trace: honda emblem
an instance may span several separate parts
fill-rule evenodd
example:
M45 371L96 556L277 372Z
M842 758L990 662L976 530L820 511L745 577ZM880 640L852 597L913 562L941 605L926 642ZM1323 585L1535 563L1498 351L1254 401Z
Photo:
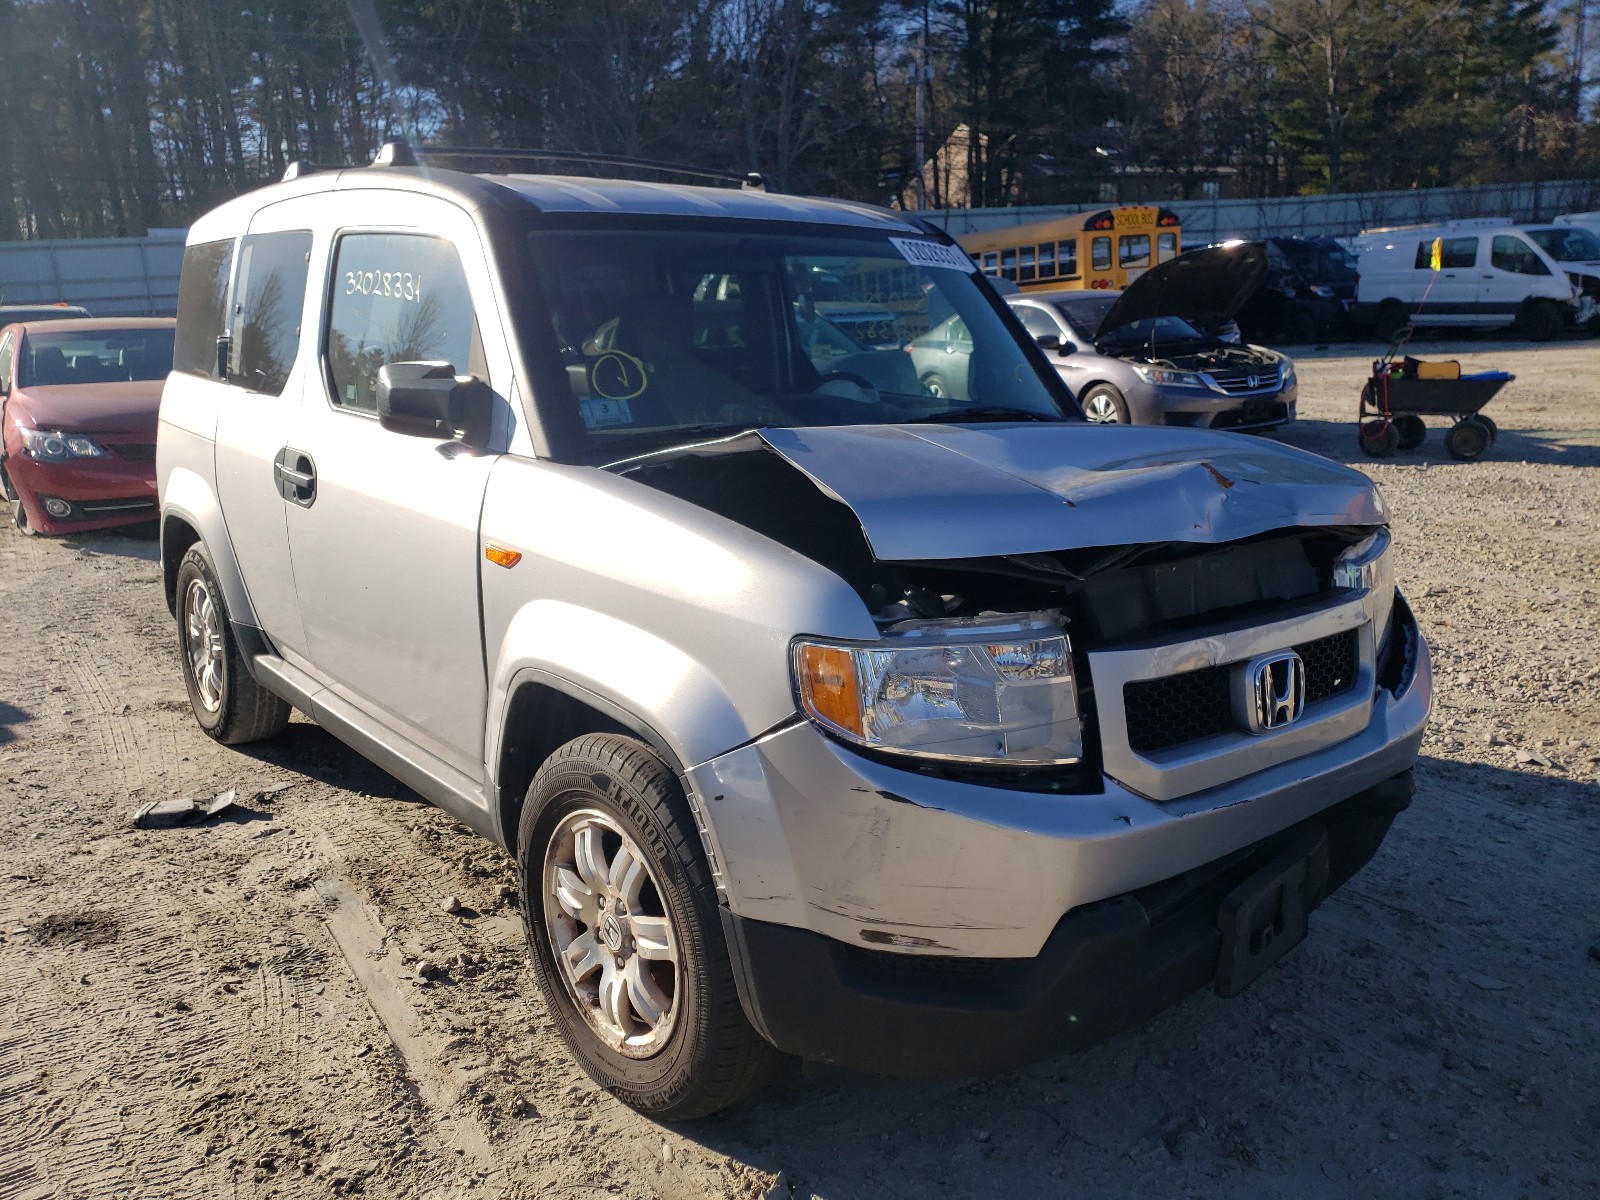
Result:
M1300 656L1292 649L1258 657L1247 663L1239 674L1236 695L1238 699L1237 710L1250 732L1258 734L1274 731L1294 724L1303 714L1305 703L1305 666Z

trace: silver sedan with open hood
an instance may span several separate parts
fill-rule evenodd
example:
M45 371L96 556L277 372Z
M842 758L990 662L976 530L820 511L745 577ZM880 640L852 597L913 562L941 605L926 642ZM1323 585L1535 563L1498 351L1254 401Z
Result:
M296 708L515 857L529 950L551 1023L599 1086L655 1118L693 1118L737 1101L792 1055L917 1076L1005 1070L1128 1029L1202 985L1234 995L1307 935L1313 910L1367 861L1407 802L1432 688L1427 647L1395 584L1384 500L1360 473L1292 448L1198 429L1097 427L1085 423L1056 366L953 243L905 212L732 189L519 173L418 165L403 145L372 168L304 172L203 215L190 229L159 437L163 572L189 698L201 729L229 745L275 736ZM930 387L917 341L954 320L966 338ZM1147 367L1219 376L1160 340ZM846 303L893 315L871 335L838 319Z
M1258 244L1239 244L1188 253L1153 268L1122 292L1063 291L1027 293L1009 298L1029 332L1055 356L1055 364L1091 422L1155 424L1240 431L1268 429L1294 420L1298 387L1293 363L1286 355L1263 346L1234 344L1215 335L1261 285L1267 270L1266 255Z

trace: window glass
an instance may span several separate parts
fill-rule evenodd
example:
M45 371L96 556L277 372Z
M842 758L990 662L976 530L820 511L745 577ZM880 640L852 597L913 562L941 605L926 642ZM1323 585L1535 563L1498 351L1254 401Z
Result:
M1549 269L1539 258L1531 246L1520 238L1513 236L1497 236L1492 239L1491 264L1496 269L1524 275L1549 275Z
M1150 266L1151 240L1149 234L1130 234L1119 237L1119 266L1124 269Z
M1441 269L1447 270L1471 268L1476 262L1479 238L1473 237L1443 239L1441 261Z
M1016 265L1017 251L1013 249L1005 249L1000 252L1000 274L1007 279L1016 280Z
M1041 280L1054 278L1056 274L1056 246L1054 242L1041 244L1038 249L1039 257L1038 276Z
M377 377L380 367L391 362L449 362L457 374L487 375L470 292L455 247L439 238L410 234L350 234L337 243L326 354L334 402L346 408L375 413Z
M1416 254L1414 260L1414 269L1423 270L1431 269L1431 251L1432 243L1428 241L1418 242Z
M649 232L586 228L535 229L527 236L527 273L540 282L586 446L602 462L705 436L713 429L897 423L961 411L970 402L1060 418L1048 385L994 309L991 295L945 246L872 234L839 236L835 231L753 232L735 228L665 229Z
M986 273L991 275L997 273L998 263L998 253L994 251L987 251L982 254L982 270Z
M1578 227L1565 227L1561 228L1535 229L1526 231L1528 237L1557 262L1600 262L1600 239L1588 230Z
M9 390L11 379L11 372L14 355L14 343L11 335L7 333L4 337L0 337L0 393Z
M58 332L47 328L29 334L23 345L23 360L18 375L19 386L44 386L62 384L86 384L164 379L173 367L174 329L164 325L156 328L96 329L89 331Z
M1077 256L1077 242L1073 241L1061 241L1058 246L1058 271L1061 276L1070 277L1076 277L1078 273Z
M1060 337L1060 330L1055 321L1044 311L1031 305L1017 305L1016 311L1029 334L1036 338L1050 336Z
M180 279L173 370L207 379L216 378L217 356L217 338L226 332L227 297L233 245L231 239L187 246L183 256Z
M298 352L312 237L310 231L298 230L246 236L240 244L238 277L230 329L229 382L267 395L280 396Z
M1019 249L1019 281L1032 281L1037 278L1036 271L1035 255L1036 249L1033 245Z
M1170 232L1159 234L1157 240L1157 263L1169 261L1177 256L1177 235Z
M1093 238L1091 244L1091 259L1092 269L1099 271L1109 270L1111 266L1111 241L1109 237L1102 236Z

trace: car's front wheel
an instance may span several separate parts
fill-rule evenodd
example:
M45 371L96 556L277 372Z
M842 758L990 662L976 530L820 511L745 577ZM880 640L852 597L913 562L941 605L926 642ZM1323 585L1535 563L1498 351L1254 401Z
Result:
M186 688L197 722L210 737L225 744L236 745L270 738L283 730L292 712L289 704L257 683L245 667L222 592L208 558L198 544L186 551L177 575L177 619Z
M754 1031L741 1008L717 906L716 893L683 792L671 770L649 748L625 736L595 734L570 742L545 761L530 786L518 836L526 931L543 996L571 1053L597 1083L634 1109L662 1121L693 1119L727 1107L766 1082L785 1058Z
M1130 423L1130 416L1126 400L1118 389L1109 384L1097 384L1086 390L1080 399L1080 404L1088 421L1094 423Z

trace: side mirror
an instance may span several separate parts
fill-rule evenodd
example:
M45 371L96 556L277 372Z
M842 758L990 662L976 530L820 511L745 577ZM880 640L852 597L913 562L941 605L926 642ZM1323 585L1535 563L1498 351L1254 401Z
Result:
M1056 334L1042 334L1034 336L1036 343L1045 351L1059 351L1061 346L1061 337Z
M492 393L486 383L474 376L457 376L450 362L390 362L379 369L376 396L378 417L382 428L404 435L452 440L459 432L467 445L482 446L488 442Z
M1070 341L1062 340L1057 347L1057 353L1059 357L1065 358L1079 352L1079 347L1074 343Z

